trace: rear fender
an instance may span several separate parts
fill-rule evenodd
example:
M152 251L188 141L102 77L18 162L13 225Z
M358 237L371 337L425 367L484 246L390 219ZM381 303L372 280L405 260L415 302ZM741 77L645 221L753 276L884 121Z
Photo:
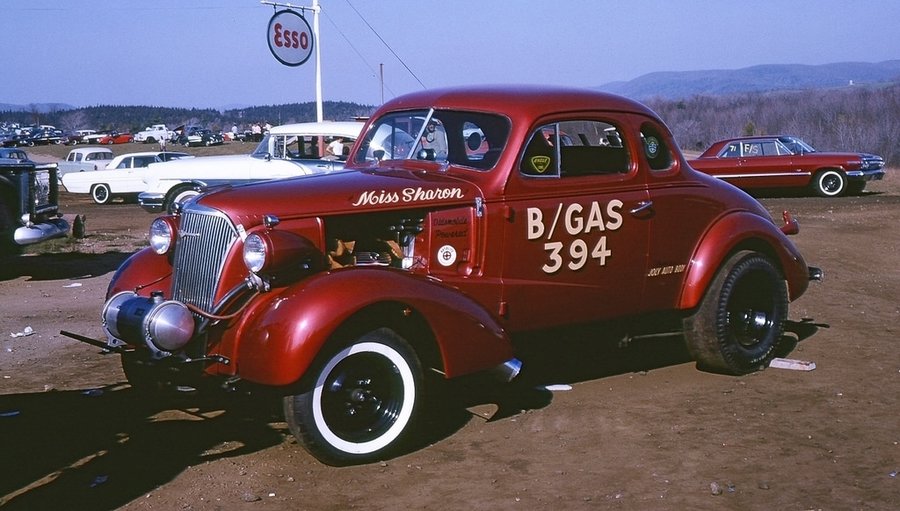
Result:
M384 326L402 333L417 333L417 339L408 339L415 347L439 353L438 368L449 378L492 368L512 358L513 353L510 341L499 323L479 304L458 291L431 280L398 270L378 268L349 268L315 275L281 291L264 296L265 302L256 304L239 327L236 351L239 377L253 382L280 386L295 383L304 375L329 340L349 340L351 335Z
M711 281L725 259L732 253L738 250L752 250L766 254L779 266L788 284L790 300L794 300L803 294L808 287L809 275L806 263L795 245L769 220L748 212L738 212L722 217L704 234L693 255L687 271L678 306L682 310L692 309L698 305Z

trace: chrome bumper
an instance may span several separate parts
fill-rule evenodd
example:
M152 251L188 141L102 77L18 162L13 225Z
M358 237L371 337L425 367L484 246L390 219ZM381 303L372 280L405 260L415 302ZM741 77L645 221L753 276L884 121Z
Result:
M878 169L876 170L864 170L850 171L846 172L847 177L851 180L856 181L873 181L882 180L886 172L882 169Z
M163 194L143 192L138 195L138 201L140 206L146 211L152 213L158 213L162 211L165 200L165 195Z
M28 225L17 228L14 232L14 242L19 245L27 245L37 243L54 238L66 236L69 230L69 225L67 221L61 218L56 218L40 223Z

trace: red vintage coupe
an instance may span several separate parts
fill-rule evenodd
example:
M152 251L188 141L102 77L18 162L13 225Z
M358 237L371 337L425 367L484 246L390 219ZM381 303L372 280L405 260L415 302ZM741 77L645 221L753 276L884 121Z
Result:
M432 422L422 420L433 405L454 406L433 394L452 380L483 372L511 380L527 360L518 360L519 340L540 338L558 350L566 350L567 329L578 326L593 332L620 332L629 339L666 337L685 344L701 369L741 375L765 368L773 358L791 350L790 339L784 335L789 305L823 272L808 265L788 236L800 230L788 212L776 223L762 205L736 188L689 168L664 123L646 107L628 99L588 90L513 86L423 90L385 102L365 125L342 170L299 177L219 187L182 203L150 224L149 247L130 257L111 279L101 316L105 340L68 332L64 335L119 353L125 374L133 387L153 393L187 387L268 388L282 398L286 423L303 447L326 464L340 465L378 461L420 445Z
M868 181L882 179L884 175L884 161L882 157L866 153L819 152L799 138L791 136L756 136L721 140L711 145L699 158L688 161L693 168L729 182L745 190L805 188L822 197L834 197L862 192Z

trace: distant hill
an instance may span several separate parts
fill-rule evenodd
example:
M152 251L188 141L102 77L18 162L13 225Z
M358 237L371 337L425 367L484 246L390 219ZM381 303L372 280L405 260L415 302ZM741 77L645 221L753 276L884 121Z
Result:
M849 62L820 65L789 64L785 65L761 65L732 70L717 70L649 73L629 81L611 82L594 88L604 91L618 94L639 100L654 98L669 99L681 99L699 95L719 96L742 93L835 88L853 85L867 85L900 82L900 59L876 63Z

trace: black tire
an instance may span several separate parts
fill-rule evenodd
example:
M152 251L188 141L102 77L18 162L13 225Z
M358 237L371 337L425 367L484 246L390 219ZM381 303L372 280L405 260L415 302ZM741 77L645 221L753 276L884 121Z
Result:
M284 413L289 428L303 447L323 463L337 466L372 462L384 459L397 452L409 439L422 405L424 379L420 361L411 346L391 330L380 328L329 352L313 369L304 393L284 397Z
M743 251L732 255L719 270L709 287L697 310L684 320L684 334L687 346L699 369L719 373L740 375L764 369L779 351L788 314L787 286L783 276L769 258L756 252Z
M173 213L174 205L178 203L182 204L191 198L201 193L195 189L193 185L180 185L173 188L167 195L165 202L165 208L168 213Z
M166 374L163 368L155 367L149 362L134 354L125 354L121 355L122 368L128 382L135 391L143 393L154 394L162 394L169 393L174 391L175 385L171 380L166 378Z
M106 184L100 183L92 186L90 192L92 200L97 204L104 205L102 204L107 204L112 200L112 195L109 186Z
M847 195L861 195L866 187L866 181L858 182L849 183L847 189Z
M4 189L0 189L0 263L4 258L20 255L23 248L14 241L14 230L16 226L16 216L12 210L15 198L13 193Z
M816 173L813 180L813 190L818 196L828 198L841 196L847 192L847 176L842 172L837 170L827 169Z

